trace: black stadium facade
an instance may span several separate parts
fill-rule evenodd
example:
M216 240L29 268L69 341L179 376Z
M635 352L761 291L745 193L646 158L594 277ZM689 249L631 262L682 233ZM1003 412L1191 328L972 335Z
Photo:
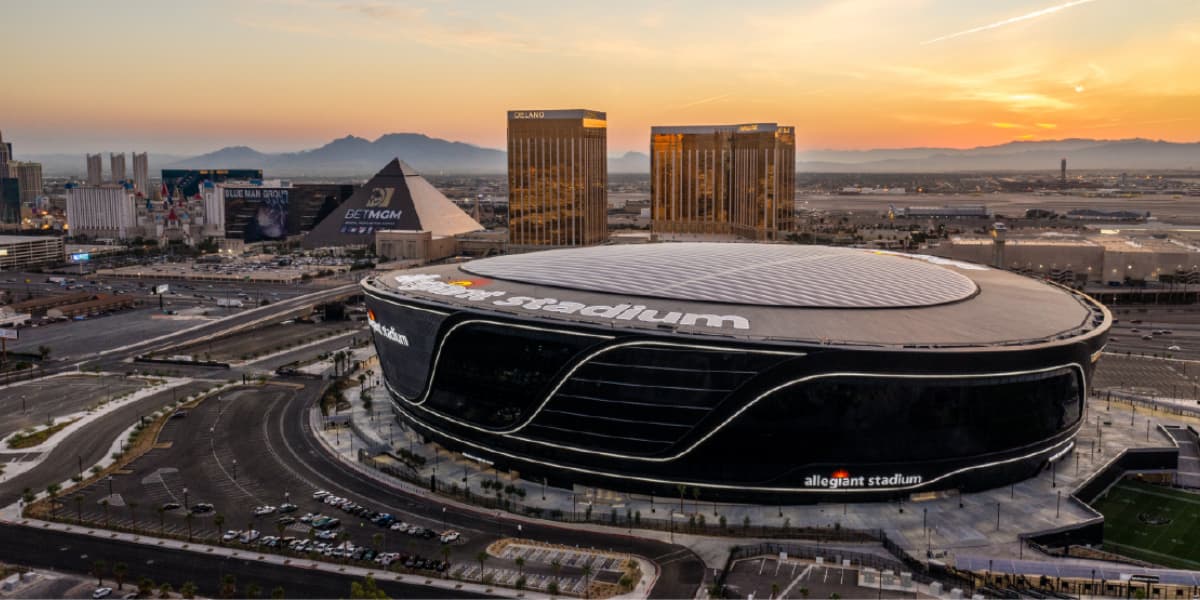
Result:
M395 413L423 435L447 448L537 481L675 496L678 485L699 488L705 498L767 502L896 497L919 491L991 488L1028 477L1069 452L1080 424L1088 385L1111 324L1111 313L1090 298L1058 286L995 269L929 257L816 246L682 243L591 247L505 256L381 275L364 281L371 326Z

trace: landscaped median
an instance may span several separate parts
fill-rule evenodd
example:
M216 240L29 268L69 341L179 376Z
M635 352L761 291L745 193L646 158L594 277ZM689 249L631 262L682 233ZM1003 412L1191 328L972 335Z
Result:
M6 446L11 449L24 449L37 446L47 441L50 437L79 420L79 417L56 422L53 418L46 426L38 428L29 428L16 433L9 436L5 442Z

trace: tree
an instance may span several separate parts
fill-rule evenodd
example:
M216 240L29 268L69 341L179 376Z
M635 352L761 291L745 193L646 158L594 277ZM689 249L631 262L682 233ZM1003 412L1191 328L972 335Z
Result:
M160 536L164 535L165 531L165 510L162 506L158 506L156 510L160 518Z
M219 536L223 533L223 526L225 522L225 517L219 513L214 516L214 523L216 528Z
M138 506L138 503L134 501L130 501L127 505L129 510L131 521L131 529L135 531L137 530L136 514L136 510Z
M117 562L113 567L112 573L114 579L117 583L119 590L123 589L123 585L125 578L128 573L128 567L126 563L122 562Z
M83 521L82 516L82 511L83 495L77 494L74 498L76 504L77 512L77 518L78 522L82 525Z
M376 599L385 600L389 598L384 591L378 587L376 581L372 576L368 575L362 582L352 582L351 587L350 598L354 600L362 599L365 600Z
M679 494L680 500L680 512L682 513L684 510L684 500L687 488L684 484L677 484L677 489Z
M557 580L553 580L548 583L546 590L549 595L553 596L557 595L559 591L558 584Z
M382 550L383 537L384 537L382 533L376 533L372 536L373 546L374 550L378 553Z
M271 591L271 595L270 597L274 600L282 600L287 596L282 586L277 586Z
M588 598L590 590L590 578L593 572L591 565L584 565L582 569L582 574L585 580L584 595L585 598Z
M779 584L775 582L772 582L771 587L771 594L770 598L773 599L778 597L780 590Z
M105 525L106 529L109 525L109 516L108 514L109 500L106 498L100 501L104 513Z
M452 551L451 547L448 545L443 545L440 550L443 560L446 564L446 571L449 572L450 570L450 558Z
M484 573L484 563L489 557L486 551L481 551L477 553L476 558L479 563L480 567L480 580L482 581Z
M57 508L57 497L61 489L61 485L57 483L53 483L47 486L46 491L51 503L51 513L54 514Z
M262 593L261 587L256 583L252 582L246 586L245 593L246 598L260 598Z
M169 599L173 591L173 588L170 583L163 582L159 587L159 599Z
M105 560L100 559L93 562L92 569L92 575L97 577L98 582L96 587L102 587L104 577L107 573L108 565Z
M41 345L37 348L38 355L41 361L46 361L50 354L51 354L52 350L49 346Z
M360 393L365 392L365 384L367 377L365 373L360 373L357 377L358 382L360 383Z
M525 564L525 559L519 555L515 560L515 564L518 568L519 576L523 576L523 568Z
M147 598L151 596L154 589L154 585L153 581L146 577L141 577L138 581L138 597Z
M196 591L196 587L194 583L190 581L186 581L180 588L180 595L185 599L190 600L194 598Z
M746 515L743 520L743 526L744 530L748 531L751 521L750 516Z
M194 514L189 510L185 515L185 522L187 526L188 535L188 539L189 543L193 541L193 533L192 526L194 518Z
M227 574L222 577L219 592L220 598L234 598L237 594L236 578L231 574Z

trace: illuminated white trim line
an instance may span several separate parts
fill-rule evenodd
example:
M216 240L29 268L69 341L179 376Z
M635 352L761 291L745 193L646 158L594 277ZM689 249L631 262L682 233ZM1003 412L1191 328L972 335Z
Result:
M543 465L549 467L615 479L635 480L654 484L681 485L712 489L745 490L764 492L810 493L867 493L915 490L929 486L945 479L971 471L999 466L1029 459L1058 450L1063 447L1069 448L1083 420L1081 420L1067 439L1051 446L1028 454L996 461L964 467L912 485L869 488L801 488L719 484L700 482L663 479L636 475L611 473L518 456L504 451L486 447L442 431L422 421L420 425L456 441L494 455L501 455L515 460ZM402 409L394 400L392 406ZM410 414L410 418L417 419Z
M608 351L629 346L658 346L729 352L729 347L644 340L618 344L600 349L577 362L558 382L530 417L523 423L513 428L505 430L496 430L479 427L427 408L422 408L430 414L462 426L489 433L506 434L518 431L528 425L540 412L562 385L581 367L588 361ZM421 406L426 402L432 390L444 345L453 333L461 326L472 323L484 323L505 327L611 340L617 336L574 331L567 329L550 328L485 319L468 319L454 325L444 334L438 344L430 371L429 380L418 401L398 392L388 384L389 390L404 401L414 406ZM782 351L759 349L738 349L744 352L759 354L780 355L796 357L805 355L805 352ZM411 305L376 296L380 300L394 304L402 308L407 308ZM418 309L445 315L451 313L441 313L426 309Z
M634 461L662 463L676 460L691 452L765 397L787 387L818 379L840 377L886 378L913 379L979 379L1038 374L1072 367L1078 370L1083 398L1087 397L1086 371L1077 363L1068 363L1039 369L977 374L927 374L840 372L824 373L806 376L780 384L762 393L741 407L731 415L692 444L676 454L668 457L646 457L565 445L521 436L509 436L508 432L485 429L441 414L423 407L422 410L436 417L482 432L495 435L504 435L516 440L574 452ZM544 401L542 405L530 418L526 424L532 421L546 404ZM385 386L394 393L393 389L384 377Z

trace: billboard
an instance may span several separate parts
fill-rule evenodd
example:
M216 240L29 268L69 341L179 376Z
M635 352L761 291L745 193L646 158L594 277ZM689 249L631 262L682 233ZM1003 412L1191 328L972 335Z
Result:
M0 339L5 339L18 340L18 329L0 328Z
M285 239L288 234L288 220L290 189L284 188L251 187L253 188L224 188L224 195L227 229L227 236L239 236L248 242Z
M154 294L158 295L162 295L167 293L170 287L166 284L160 284L155 286L154 290Z
M351 234L372 234L377 230L394 228L403 215L403 211L397 207L393 207L393 201L396 195L396 187L385 186L373 186L368 189L368 194L365 204L361 207L349 207L345 208L340 232Z
M90 253L74 253L70 255L70 261L75 262L85 262L90 260Z

